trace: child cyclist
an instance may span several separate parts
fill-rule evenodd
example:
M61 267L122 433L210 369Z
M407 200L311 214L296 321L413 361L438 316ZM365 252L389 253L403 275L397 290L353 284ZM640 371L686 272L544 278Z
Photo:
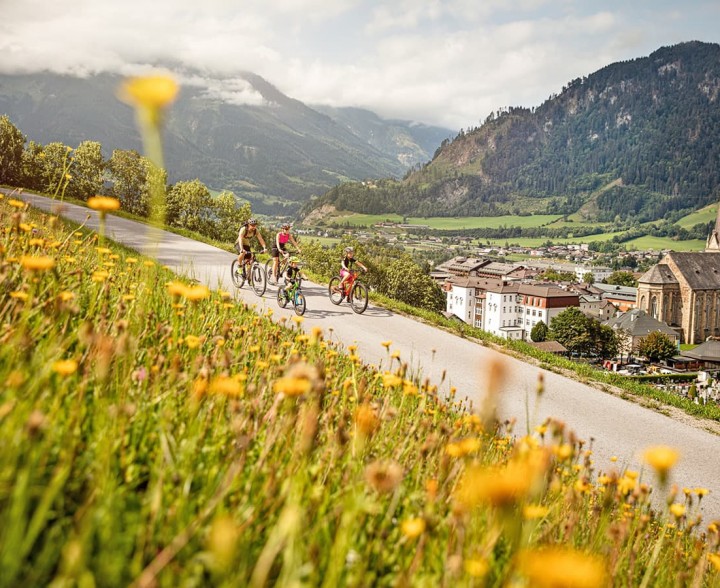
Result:
M282 226L280 231L276 235L274 244L272 250L273 263L272 274L276 283L278 282L280 276L278 275L280 254L286 257L290 254L286 250L286 244L289 242L293 244L300 254L301 250L298 244L290 233L291 225L285 222Z
M298 284L300 279L305 279L305 277L302 273L299 266L299 261L297 257L294 256L290 258L288 267L284 273L285 286L282 288L286 297L291 300L294 292Z
M367 267L354 258L354 247L346 247L344 251L344 257L341 263L341 268L340 275L341 279L335 291L343 293L344 298L344 284L351 274L353 265L357 264L363 271L367 271Z

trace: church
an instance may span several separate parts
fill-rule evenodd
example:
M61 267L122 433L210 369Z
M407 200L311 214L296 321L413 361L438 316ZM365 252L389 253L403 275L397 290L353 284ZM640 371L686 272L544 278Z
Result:
M651 316L666 323L676 331L684 343L697 344L704 342L707 338L720 336L720 206L717 219L713 230L708 238L704 252L671 252L666 255L639 279L637 296L638 308L645 311Z

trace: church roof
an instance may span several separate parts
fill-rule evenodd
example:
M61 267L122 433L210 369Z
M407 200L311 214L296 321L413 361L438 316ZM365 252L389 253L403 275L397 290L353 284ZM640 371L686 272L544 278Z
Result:
M654 285L657 284L678 284L678 280L673 274L669 266L665 264L659 263L651 268L639 279L639 283L645 283Z
M720 252L716 253L690 252L671 252L666 255L673 260L682 275L693 290L713 290L720 289Z

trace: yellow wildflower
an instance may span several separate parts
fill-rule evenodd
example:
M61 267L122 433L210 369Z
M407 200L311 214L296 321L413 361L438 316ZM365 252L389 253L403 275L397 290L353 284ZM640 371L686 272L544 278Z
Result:
M530 585L540 588L598 588L606 585L607 577L605 562L597 556L589 555L567 548L551 547L525 551L519 555L519 567L522 573L529 579Z
M187 300L193 301L197 301L208 298L210 295L210 291L205 285L200 285L187 288L183 295Z
M191 335L187 335L184 340L185 345L191 349L195 349L195 348L199 347L203 340L202 338L197 336Z
M715 554L712 553L708 554L708 559L715 569L716 571L720 571L720 554Z
M65 360L59 360L53 363L52 367L53 371L60 375L65 376L70 375L76 371L78 367L78 362L72 359Z
M673 503L669 508L670 513L677 518L680 518L685 515L686 509L685 505L678 503Z
M45 271L51 269L55 266L55 260L46 256L22 256L20 259L20 263L26 270L33 271Z
M382 375L383 385L386 388L393 388L403 383L403 379L398 376L394 374L386 373Z
M388 340L387 341L383 341L381 342L381 346L385 347L387 350L392 345L392 341Z
M375 411L372 407L367 404L359 405L355 411L354 420L358 429L363 435L368 436L372 435L379 427L380 423Z
M407 537L411 539L417 538L419 536L426 530L426 522L424 518L420 517L415 518L407 519L401 523L401 532Z
M20 208L25 208L26 204L26 203L20 200L14 199L10 199L9 198L8 203L11 207Z
M527 520L531 520L544 518L549 512L549 508L539 505L528 504L524 506L523 511L523 518Z
M99 212L104 213L111 211L118 210L120 207L120 202L118 199L100 195L88 198L87 203L88 207Z
M464 568L466 573L471 576L476 577L482 577L486 575L489 569L487 561L483 559L467 559L464 563Z
M310 392L311 388L311 383L309 379L297 377L283 377L275 380L273 387L275 393L281 393L287 396L299 396Z
M644 460L652 467L654 468L659 479L662 484L666 482L669 471L675 464L679 457L679 453L674 449L667 446L661 445L648 448L643 455Z
M177 83L170 76L157 75L153 76L139 77L128 79L121 87L119 93L120 99L129 104L142 107L153 110L159 109L168 105L174 101L177 95L179 88Z
M14 291L9 294L10 298L22 300L27 300L29 296L26 292L20 291Z
M236 378L225 376L219 376L212 380L209 385L209 391L212 393L233 397L242 396L244 389L243 384Z

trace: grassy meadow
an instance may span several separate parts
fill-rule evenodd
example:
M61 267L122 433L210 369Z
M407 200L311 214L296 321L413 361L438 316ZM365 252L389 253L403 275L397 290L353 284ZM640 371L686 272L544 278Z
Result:
M699 223L702 224L713 221L717 218L717 212L718 208L717 204L711 204L684 217L677 221L676 224L684 228L688 229Z
M412 225L423 225L435 230L451 230L485 228L514 227L537 227L547 225L556 221L562 216L558 215L541 215L519 216L512 215L472 217L432 217L424 218L406 217L404 222L402 215L392 214L379 214L375 215L356 213L348 213L350 214L328 217L327 221L343 225L347 224L354 227L363 226L371 226L377 223L386 222L406 223Z
M151 261L48 215L28 210L20 200L0 199L0 586L486 586L708 586L720 583L719 524L698 519L697 506L707 490L670 488L666 478L678 455L669 447L648 448L646 478L625 469L596 470L590 445L558 421L537 422L528 436L494 422L493 397L505 372L502 364L487 365L488 403L474 412L454 397L440 401L433 383L416 378L389 340L383 343L387 355L381 366L364 366L354 347L337 348L320 329L302 330L302 318L277 322L234 300L231 294L188 283ZM658 515L650 509L650 482L668 506ZM544 389L540 379L536 398L541 402Z

